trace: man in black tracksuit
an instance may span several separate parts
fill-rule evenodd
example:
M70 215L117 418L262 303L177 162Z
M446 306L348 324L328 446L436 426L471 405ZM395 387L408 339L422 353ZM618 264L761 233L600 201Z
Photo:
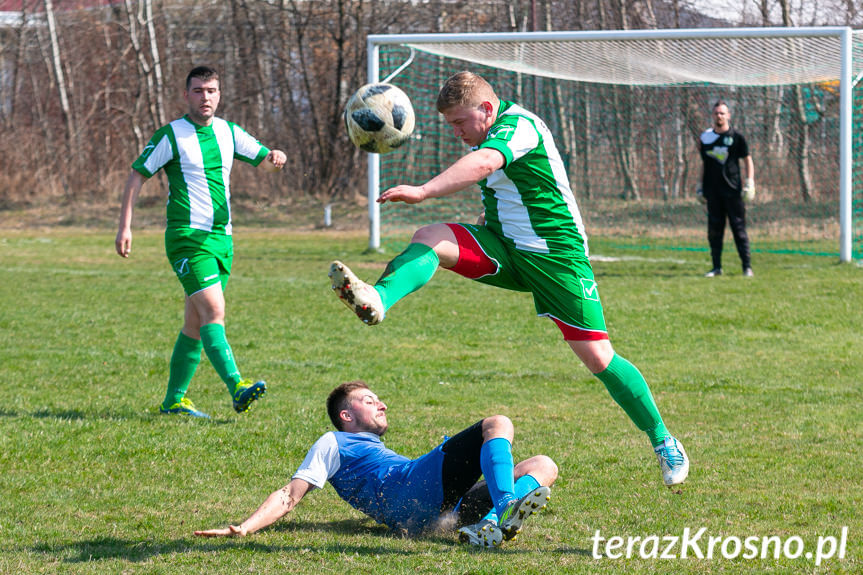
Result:
M708 222L708 235L713 267L704 277L714 277L722 274L721 259L726 218L727 217L741 261L744 276L749 277L754 275L751 268L749 240L746 230L744 201L753 199L755 193L753 164L745 138L729 126L730 114L727 104L720 100L713 107L713 127L700 135L699 148L704 165L702 184L703 201L707 202Z

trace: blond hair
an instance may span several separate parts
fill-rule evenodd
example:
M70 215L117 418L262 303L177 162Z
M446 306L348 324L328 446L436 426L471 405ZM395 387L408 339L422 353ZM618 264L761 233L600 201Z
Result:
M479 106L482 102L487 101L497 107L499 100L491 85L483 78L477 74L467 71L461 71L451 76L446 80L439 93L436 105L438 112L443 113L454 107L472 107Z

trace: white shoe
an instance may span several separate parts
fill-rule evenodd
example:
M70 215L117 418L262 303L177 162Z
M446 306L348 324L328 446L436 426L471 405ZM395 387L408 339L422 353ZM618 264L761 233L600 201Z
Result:
M499 526L505 540L510 540L516 537L520 533L524 521L529 517L545 508L550 498L551 487L544 486L540 486L518 500L510 503L502 513L499 522Z
M704 274L705 279L706 278L711 278L715 277L723 275L722 274L722 269L720 268L715 268Z
M483 519L478 523L461 527L458 531L460 542L481 547L499 547L503 539L503 533L493 521L487 519Z
M346 265L339 261L332 261L328 275L332 281L332 288L337 294L341 301L348 307L365 323L369 325L376 325L384 319L384 309L380 295L375 288L359 279Z
M689 471L689 459L681 443L671 435L665 437L663 443L653 449L656 454L660 465L665 485L669 487L683 483L687 478Z

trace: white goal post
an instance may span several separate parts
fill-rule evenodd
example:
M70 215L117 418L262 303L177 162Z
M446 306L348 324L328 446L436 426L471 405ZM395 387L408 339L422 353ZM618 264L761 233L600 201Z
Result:
M368 82L380 81L380 47L388 45L402 45L411 49L522 74L581 82L635 86L677 86L712 84L732 86L773 86L838 82L839 115L838 130L839 169L838 182L839 253L841 262L852 260L853 215L852 210L852 143L853 87L863 75L863 58L853 56L855 31L847 27L802 27L798 28L748 28L692 29L451 34L402 34L368 35ZM380 155L368 154L369 249L380 249L380 208L376 201L380 191Z

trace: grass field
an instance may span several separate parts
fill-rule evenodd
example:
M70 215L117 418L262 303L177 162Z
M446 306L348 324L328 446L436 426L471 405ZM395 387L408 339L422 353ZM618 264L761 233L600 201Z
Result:
M670 429L684 441L693 463L689 481L676 493L664 488L649 444L570 351L551 322L535 318L530 296L487 288L445 272L391 310L383 326L364 327L332 296L325 270L331 258L343 259L368 280L377 278L389 256L364 253L364 236L321 232L298 234L238 228L234 273L228 292L228 335L245 377L266 378L271 392L248 414L235 416L223 385L205 359L188 395L214 418L209 423L159 416L170 351L181 323L181 291L165 260L159 231L138 232L130 261L113 254L113 229L0 232L0 536L0 574L108 573L406 573L863 573L863 346L861 268L828 258L759 254L753 261L757 277L747 281L738 276L736 254L727 254L729 275L710 281L700 277L709 266L706 253L638 250L594 241L595 266L613 343L644 372ZM556 459L561 471L548 510L531 521L518 540L493 553L460 547L453 533L436 533L414 540L394 535L341 502L331 487L310 494L290 516L247 539L199 540L191 531L241 522L270 492L286 484L312 442L329 428L323 400L337 382L365 378L390 407L389 447L416 456L485 415L504 413L516 423L515 458L544 453ZM728 553L674 559L593 557L593 537L657 537L664 542L704 528L700 549L706 553L708 537L722 537ZM804 543L800 558L732 558L735 542L752 536ZM839 537L847 526L845 556L815 563L818 537Z

